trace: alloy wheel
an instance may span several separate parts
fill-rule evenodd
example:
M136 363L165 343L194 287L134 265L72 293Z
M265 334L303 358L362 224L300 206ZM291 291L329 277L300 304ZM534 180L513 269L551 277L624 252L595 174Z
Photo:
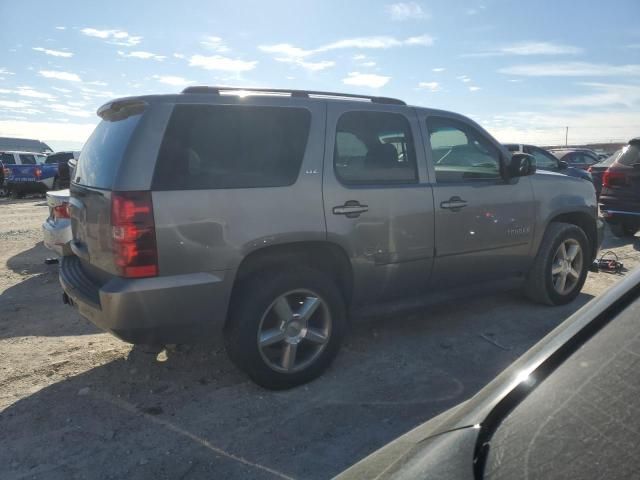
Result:
M561 295L567 295L575 288L579 281L583 267L583 253L579 242L574 239L570 238L561 242L557 249L552 263L551 272L552 281L555 291Z
M302 370L312 364L319 356L326 347L330 339L332 322L330 310L326 302L318 295L312 291L300 289L288 292L278 297L266 310L260 321L257 339L260 354L267 365L272 369L279 372L290 373Z

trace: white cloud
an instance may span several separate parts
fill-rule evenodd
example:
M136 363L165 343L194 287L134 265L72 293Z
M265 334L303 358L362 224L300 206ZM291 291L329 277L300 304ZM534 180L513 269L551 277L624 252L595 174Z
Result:
M87 36L108 40L108 43L124 46L133 46L137 45L141 42L142 38L141 36L134 36L125 31L108 29L107 30L103 30L92 28L81 28L81 33Z
M470 92L474 92L479 90L482 88L475 86L469 86L469 90Z
M466 75L462 75L455 77L459 80L465 83L467 83L471 82L471 78L470 78Z
M376 62L372 61L367 61L359 64L360 66L365 67L374 67L376 66Z
M46 107L55 112L64 114L76 117L89 118L94 116L93 112L82 110L73 106L69 104L51 104Z
M505 45L494 50L485 51L461 55L464 57L486 57L507 56L511 55L518 56L547 55L545 56L556 55L574 55L584 53L582 48L569 45L556 44L549 42L520 42L509 45Z
M508 142L529 143L541 145L554 145L564 144L565 127L569 125L569 142L577 144L594 142L627 141L635 136L640 128L640 112L603 111L591 113L586 113L582 110L572 113L553 112L549 113L531 112L518 112L491 117L481 124L501 142Z
M0 66L0 75L14 75L14 73L9 71L5 68L1 68Z
M434 81L430 82L420 82L418 85L419 88L426 89L432 92L435 92L440 90L441 88L439 83Z
M85 82L86 85L103 86L107 86L108 84L107 82L101 81L92 81L88 82Z
M85 142L95 127L97 120L93 123L78 124L74 123L44 122L19 121L11 120L0 120L0 136L4 136L30 138L39 138L45 141L51 140Z
M48 49L41 47L33 47L33 50L41 52L51 56L58 57L69 58L73 56L72 52L63 51Z
M73 91L65 88L56 87L52 87L52 89L62 93L67 93L67 94L72 92Z
M31 102L20 101L16 101L0 100L0 108L15 109L28 108L31 106Z
M256 61L247 61L225 57L220 55L209 56L197 55L192 55L189 60L189 65L203 68L207 70L214 70L232 72L241 72L253 70L258 62Z
M172 86L183 87L195 83L191 80L189 80L179 76L161 75L155 75L152 77L158 81L158 82Z
M636 105L640 105L640 85L613 84L597 83L583 83L579 85L589 87L597 92L589 95L574 96L557 99L551 99L550 103L554 105L573 107L602 107L606 106L613 107L632 107Z
M367 58L367 56L362 54L358 54L353 56L353 60L358 61L366 60Z
M228 53L230 50L230 48L224 44L222 37L212 36L205 36L201 42L200 41L201 45L205 47L218 53Z
M428 13L424 11L422 7L416 2L401 2L387 5L386 10L390 15L392 20L397 21L401 21L417 19L426 19L430 17Z
M55 79L76 82L80 82L81 80L77 74L68 72L58 71L44 70L40 70L39 73L42 77Z
M438 73L445 71L446 69L442 67L436 67L438 68L433 68L432 71Z
M186 57L184 54L178 53L173 53L173 56L174 58L183 59Z
M586 63L588 62L570 62L566 63L544 63L517 65L499 69L499 73L522 76L554 76L558 77L567 76L640 76L640 64L617 65Z
M386 49L394 47L407 46L429 46L433 44L433 38L428 35L422 35L406 38L405 40L389 36L358 37L343 39L320 46L314 49L304 49L288 43L284 43L269 45L261 45L257 48L263 52L274 55L276 61L295 64L309 70L314 71L326 69L335 65L334 61L327 60L312 62L306 59L310 56L335 50L344 49ZM362 60L366 58L365 54L354 55L354 60ZM373 66L367 64L362 66Z
M425 35L416 36L407 38L403 43L406 45L415 46L432 46L434 42L433 36Z
M55 29L58 30L66 30L66 27L64 26L56 26Z
M164 56L145 51L133 51L128 53L121 51L117 51L118 55L129 58L145 59L152 59L158 61L162 61L167 58Z
M364 74L357 72L350 72L347 77L342 80L343 83L348 85L365 87L374 88L380 88L387 84L392 77L378 75L374 74Z
M18 95L31 98L36 98L52 100L56 98L55 96L45 92L41 92L33 89L34 88L22 86L24 87L18 87L17 91L12 92Z
M574 54L578 54L583 52L583 49L575 46L555 44L547 42L523 42L503 47L499 50L505 54L522 55L551 55Z
M388 36L357 37L339 40L319 47L313 52L324 52L332 50L349 48L366 49L386 49L395 47L411 45L422 46L429 46L433 44L433 38L428 35L421 35L407 38L403 40Z

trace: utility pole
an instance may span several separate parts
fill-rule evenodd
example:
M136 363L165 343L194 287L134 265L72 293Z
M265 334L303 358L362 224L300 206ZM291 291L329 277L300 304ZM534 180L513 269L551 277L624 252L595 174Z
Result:
M568 134L569 128L567 125L565 135L565 146L568 146Z

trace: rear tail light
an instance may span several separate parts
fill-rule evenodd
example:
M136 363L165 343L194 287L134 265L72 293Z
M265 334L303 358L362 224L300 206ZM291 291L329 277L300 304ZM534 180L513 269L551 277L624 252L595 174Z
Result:
M604 173L602 178L603 186L606 187L624 186L626 183L626 175L624 172L614 171L607 169Z
M42 174L42 170L40 168L36 168L35 167L34 172L35 177L39 179L40 178Z
M53 207L53 215L56 220L59 219L66 219L70 218L69 209L69 204L67 203L63 203L63 204Z
M3 173L5 177L6 177L10 176L11 172L10 169L5 167L4 169L3 167Z
M156 245L155 228L151 192L113 192L111 199L111 212L112 240L115 266L119 275L128 278L139 278L156 276L158 272L157 249Z
M592 173L592 167L590 167L592 166L588 167L587 171L590 173Z

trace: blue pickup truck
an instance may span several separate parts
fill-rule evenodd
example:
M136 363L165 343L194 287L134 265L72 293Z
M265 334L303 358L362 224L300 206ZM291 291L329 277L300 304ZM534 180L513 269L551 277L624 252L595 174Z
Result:
M6 192L13 197L19 198L28 193L43 193L51 189L60 188L57 184L59 180L59 166L57 161L48 161L47 155L31 152L5 151L0 153L0 163L2 166L3 187Z

